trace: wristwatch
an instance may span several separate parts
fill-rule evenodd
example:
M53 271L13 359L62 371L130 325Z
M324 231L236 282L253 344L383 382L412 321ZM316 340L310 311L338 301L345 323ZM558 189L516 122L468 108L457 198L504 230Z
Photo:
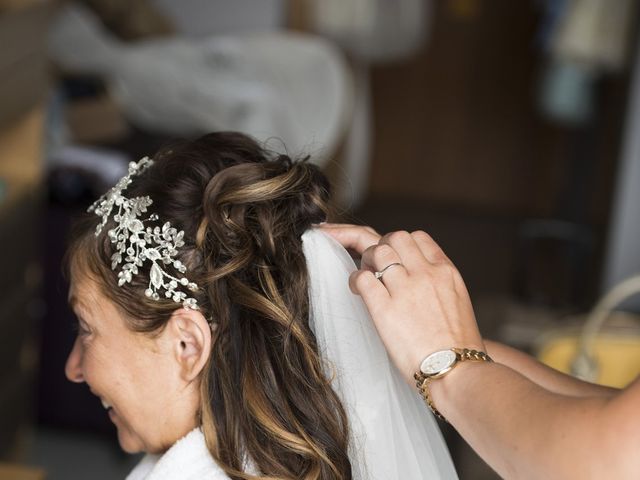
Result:
M437 409L434 404L429 391L430 382L436 379L441 378L447 374L461 362L468 361L483 361L492 362L492 359L484 352L476 350L464 348L451 348L449 349L437 351L424 358L420 365L419 369L414 375L417 387L426 404L430 408L434 415L442 420L446 421L446 419Z

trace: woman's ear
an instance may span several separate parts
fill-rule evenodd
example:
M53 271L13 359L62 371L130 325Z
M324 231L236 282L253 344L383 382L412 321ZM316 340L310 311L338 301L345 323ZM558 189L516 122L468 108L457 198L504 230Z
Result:
M199 311L191 309L182 308L174 311L167 325L167 332L170 338L172 351L175 359L178 363L181 378L186 382L190 382L197 378L209 359L211 351L212 333L209 323Z

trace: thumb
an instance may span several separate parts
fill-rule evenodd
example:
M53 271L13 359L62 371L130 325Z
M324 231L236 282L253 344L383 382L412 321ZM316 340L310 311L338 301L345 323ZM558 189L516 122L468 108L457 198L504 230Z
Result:
M353 293L361 296L370 314L375 318L375 313L384 308L391 298L388 291L382 282L375 278L372 272L365 270L357 270L350 275L349 280L349 287Z

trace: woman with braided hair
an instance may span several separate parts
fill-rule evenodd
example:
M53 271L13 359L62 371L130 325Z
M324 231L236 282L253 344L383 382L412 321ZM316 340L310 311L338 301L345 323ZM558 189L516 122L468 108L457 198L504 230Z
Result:
M129 476L130 480L187 479L445 479L458 478L433 417L420 415L423 407L416 391L406 384L390 362L361 299L349 291L347 280L356 267L342 246L313 226L328 219L330 190L326 177L312 164L267 151L251 139L239 133L216 133L170 147L130 165L128 174L96 202L76 227L67 262L71 282L69 300L78 318L79 332L65 369L70 381L87 383L93 393L100 398L116 428L124 451L148 453Z

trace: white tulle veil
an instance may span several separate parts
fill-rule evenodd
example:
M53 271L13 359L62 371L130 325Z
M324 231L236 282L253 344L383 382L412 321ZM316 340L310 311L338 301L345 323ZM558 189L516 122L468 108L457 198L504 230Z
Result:
M318 229L310 229L303 234L302 238L310 282L310 324L316 336L320 352L327 365L329 376L336 375L332 385L346 408L351 430L351 448L349 452L355 480L387 480L458 479L448 451L436 422L414 389L403 381L399 373L391 363L364 304L360 297L350 292L348 285L349 274L357 268L347 251L333 239Z

